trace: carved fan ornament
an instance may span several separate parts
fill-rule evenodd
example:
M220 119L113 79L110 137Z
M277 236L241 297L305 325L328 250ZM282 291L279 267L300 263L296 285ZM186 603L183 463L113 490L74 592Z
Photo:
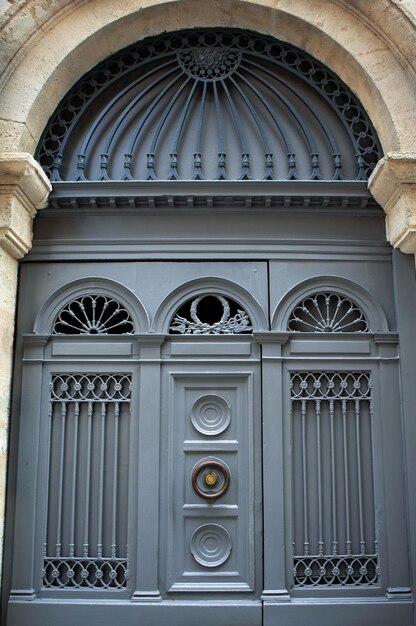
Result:
M170 328L170 333L187 334L213 334L217 335L222 334L234 334L252 332L252 326L248 314L235 303L220 295L214 294L207 294L196 297L191 303L185 303L174 316ZM208 321L201 321L198 315L198 308L200 304L204 305L204 313L208 316ZM215 322L215 315L218 311L218 307L213 307L208 305L214 300L214 304L220 303L223 312ZM187 312L189 306L189 318L184 316Z
M347 298L337 293L329 293L319 292L312 294L296 305L292 312L288 322L288 330L299 332L326 332L330 333L353 332L369 332L368 322L362 310L353 302Z

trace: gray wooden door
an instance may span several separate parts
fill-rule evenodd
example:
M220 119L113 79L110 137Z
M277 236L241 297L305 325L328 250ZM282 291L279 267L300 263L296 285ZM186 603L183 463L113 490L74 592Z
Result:
M170 340L163 348L164 360L162 367L162 400L161 525L163 539L161 549L161 571L166 573L166 591L175 597L194 595L196 600L204 598L223 607L214 622L229 624L261 624L260 592L262 588L261 413L259 347L251 337L212 338L192 336ZM203 624L207 618L203 608L198 621Z
M23 393L20 411L25 430L20 442L19 483L31 487L17 502L15 531L21 548L15 553L16 564L26 554L31 554L31 568L15 568L9 613L9 625L24 624L30 615L32 624L88 623L94 618L104 623L184 624L261 626L262 619L261 351L252 330L265 327L268 294L266 263L215 263L201 265L197 263L131 263L126 278L126 265L56 264L25 266L22 278L22 298L27 301L20 329L28 329L23 347ZM188 334L178 331L178 321L197 302ZM22 604L19 589L30 589L43 603ZM55 604L57 599L70 603L66 614ZM220 319L207 309L216 304ZM30 516L36 532L25 523ZM79 608L90 597L89 609ZM34 299L25 289L32 286ZM39 448L28 445L38 439Z
M320 264L293 264L282 282L281 262L135 262L123 263L32 263L22 270L17 357L22 363L22 377L16 383L15 410L20 419L13 575L7 626L36 626L100 624L192 626L267 626L332 624L339 607L345 608L340 624L406 623L405 608L393 598L409 588L402 463L387 467L383 450L400 460L401 430L390 418L400 405L396 336L381 305L386 284L379 280L373 292L351 280L355 265L344 261L337 267L340 276L319 276ZM394 608L383 622L386 606Z

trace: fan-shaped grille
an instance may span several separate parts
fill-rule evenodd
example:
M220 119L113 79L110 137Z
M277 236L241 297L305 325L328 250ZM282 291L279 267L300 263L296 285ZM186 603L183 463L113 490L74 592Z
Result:
M83 334L92 335L97 334L101 335L106 334L132 334L134 331L134 325L131 317L122 304L110 297L102 295L86 295L72 301L63 308L59 313L53 325L53 334L59 334L70 335Z
M38 148L38 159L52 180L219 180L223 179L330 180L363 180L367 178L382 154L379 142L361 105L344 84L329 70L300 50L266 36L236 30L209 29L177 32L146 40L116 54L85 76L64 100L49 124Z
M330 292L318 292L309 296L296 305L291 314L288 323L288 330L299 332L327 332L331 333L352 332L365 332L369 331L368 321L360 308L353 302L349 299L339 294Z

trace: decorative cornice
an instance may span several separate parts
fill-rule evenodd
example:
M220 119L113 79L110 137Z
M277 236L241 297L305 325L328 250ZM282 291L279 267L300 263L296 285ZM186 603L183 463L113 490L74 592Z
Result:
M177 208L182 207L195 208L227 206L252 208L261 207L270 208L274 207L311 206L327 207L333 204L345 208L364 208L376 205L367 189L366 181L245 181L176 181L109 181L55 182L50 197L50 206L55 209L144 208Z
M374 197L383 208L386 214L387 236L392 245L407 253L416 254L416 152L389 152L377 165L369 181L369 189Z
M46 207L49 192L51 191L51 185L44 172L33 156L27 153L12 153L4 152L0 154L0 185L19 189L24 195L31 205L36 210Z
M32 220L38 209L46 206L51 186L42 169L30 154L24 153L0 153L0 247L15 259L21 258L29 251L32 241Z

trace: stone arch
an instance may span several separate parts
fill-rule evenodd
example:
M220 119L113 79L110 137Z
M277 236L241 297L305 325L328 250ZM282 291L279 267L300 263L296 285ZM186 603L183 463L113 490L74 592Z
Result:
M49 117L64 93L89 69L118 49L145 37L169 30L195 26L236 26L253 29L293 43L330 67L353 89L374 121L385 151L412 148L415 131L408 126L415 90L410 79L411 66L403 67L403 61L406 57L413 16L399 9L394 2L385 2L385 12L377 20L376 10L352 7L350 3L339 0L330 3L321 1L312 5L305 0L284 3L275 8L268 0L253 2L237 0L214 1L208 5L200 0L172 0L165 2L149 0L139 7L133 2L122 3L115 8L114 3L92 1L67 3L58 12L55 6L41 10L30 0L11 17L6 14L5 35L25 14L33 30L31 38L19 40L20 50L15 50L16 41L9 43L10 54L15 51L15 57L3 79L3 105L0 114L8 129L4 145L7 150L23 150L32 152ZM403 50L388 43L389 35L399 37L395 20L401 16L407 31L401 39ZM33 74L33 63L37 63L37 73Z

